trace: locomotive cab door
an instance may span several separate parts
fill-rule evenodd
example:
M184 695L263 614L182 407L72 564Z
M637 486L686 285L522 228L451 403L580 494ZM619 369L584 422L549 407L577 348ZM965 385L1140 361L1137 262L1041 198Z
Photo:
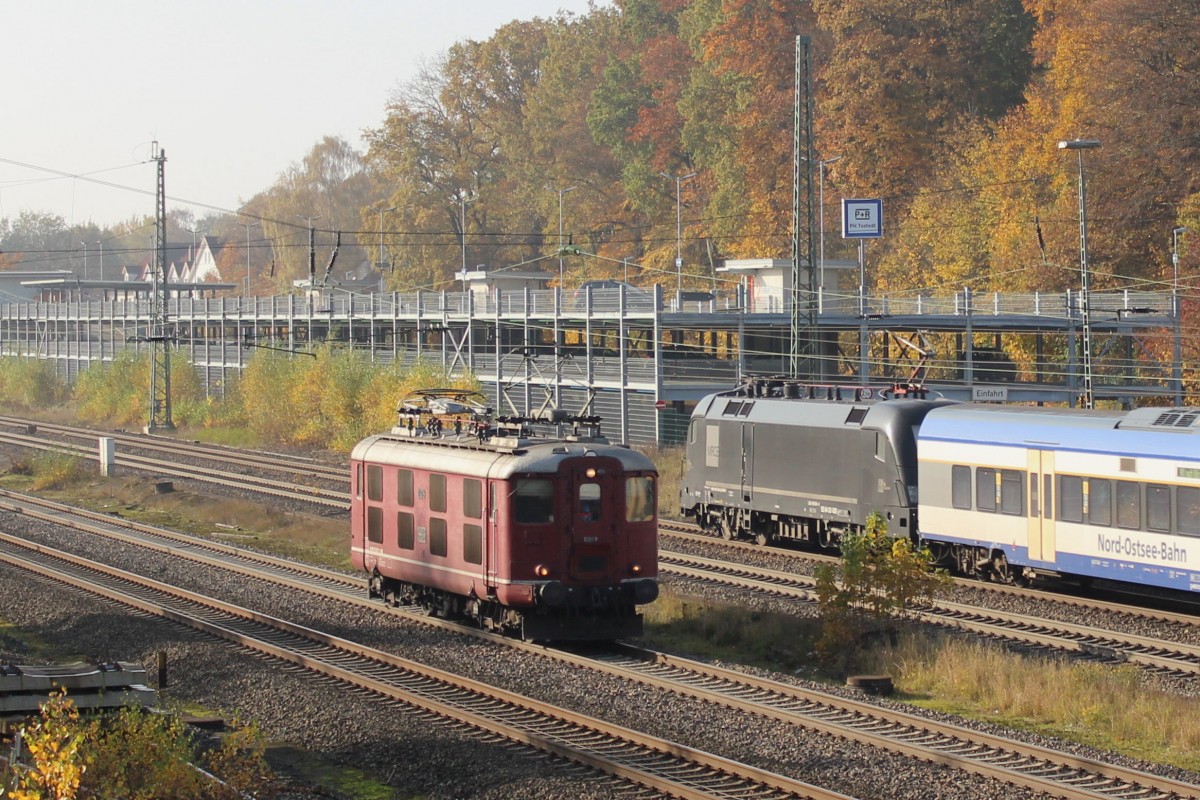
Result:
M1029 559L1053 563L1056 561L1054 476L1055 472L1053 451L1029 450L1027 454L1028 505L1027 530Z
M570 521L568 525L568 574L574 579L583 581L606 578L613 572L619 555L617 533L621 526L623 479L618 463L586 456L573 463L567 474Z

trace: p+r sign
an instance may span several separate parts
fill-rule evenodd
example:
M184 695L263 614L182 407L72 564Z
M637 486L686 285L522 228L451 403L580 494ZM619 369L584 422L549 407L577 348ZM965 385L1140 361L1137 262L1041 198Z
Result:
M842 232L843 238L881 238L883 234L882 199L842 199Z

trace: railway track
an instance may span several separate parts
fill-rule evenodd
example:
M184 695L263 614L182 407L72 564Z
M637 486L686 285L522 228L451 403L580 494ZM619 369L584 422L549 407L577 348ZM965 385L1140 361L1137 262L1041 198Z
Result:
M674 742L670 742L413 662L398 656L129 573L0 534L0 559L10 564L202 632L442 718L453 720L670 796L696 799L723 796L769 799L847 800L845 795L771 773Z
M850 739L923 761L935 763L1061 797L1078 798L1116 797L1136 799L1200 797L1200 787L1106 764L830 695L756 678L722 668L629 647L601 655L546 650L441 621L422 618L426 622L503 645L652 686L789 725L798 725L820 733ZM34 499L27 511L41 519L171 553L225 569L378 610L384 607L366 599L362 581L353 577L182 535L124 521L117 524L101 515L85 514L76 519L71 508ZM1 507L16 512L25 502L17 497L0 500Z
M1181 675L1200 674L1200 648L1126 634L1109 633L1088 627L1034 617L981 610L968 605L939 601L932 607L919 610L922 620L995 638L1085 655L1111 662L1126 662ZM294 491L292 481L225 471L208 466L180 464L178 459L160 459L118 454L118 465L306 503L332 510L348 509L348 492L309 486ZM772 571L730 562L689 556L663 549L660 554L660 570L696 580L803 600L813 599L812 580L796 573ZM972 580L956 579L957 584L977 590L992 591L1196 627L1199 621L1193 616ZM43 432L42 424L0 416L0 424L23 431L19 433L0 431L0 443L73 452L85 457L96 457L95 450L81 444L49 442L27 431L30 425ZM694 525L664 520L659 525L666 536L728 547L735 551L764 552L760 546L742 542L728 542L698 533ZM251 462L256 470L272 470L287 474L294 467L293 457L274 454L252 453L241 466ZM148 439L168 453L176 440L123 433L128 448L139 447ZM44 426L74 436L95 439L96 432L68 426ZM204 459L212 447L186 442L189 458ZM807 561L837 561L826 554L806 553L795 557ZM220 460L229 457L228 448L215 448ZM772 550L771 554L782 555L787 552ZM332 468L323 464L323 473Z

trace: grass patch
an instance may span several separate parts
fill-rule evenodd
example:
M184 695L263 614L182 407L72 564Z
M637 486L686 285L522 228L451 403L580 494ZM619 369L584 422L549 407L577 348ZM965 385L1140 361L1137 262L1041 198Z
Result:
M35 491L58 489L73 484L86 475L87 470L85 461L75 456L51 451L39 451L29 460L30 488Z
M733 604L718 604L686 596L664 589L658 600L643 609L647 643L665 649L694 654L699 657L738 663L785 672L808 670L812 664L811 654L819 631L817 624L788 615L757 611Z
M391 786L366 772L333 762L314 753L287 746L268 747L265 759L277 773L292 776L308 784L319 786L352 800L400 800Z
M860 654L856 671L892 675L900 700L921 707L1071 741L1157 763L1200 772L1200 699L1183 697L1156 689L1147 674L1133 666L1112 666L1052 657L1025 655L999 646L917 627L903 630L893 645L880 644ZM842 684L845 675L824 669L813 652L820 633L819 622L700 599L664 590L658 601L645 608L646 644L700 658L741 664L805 677L818 682Z

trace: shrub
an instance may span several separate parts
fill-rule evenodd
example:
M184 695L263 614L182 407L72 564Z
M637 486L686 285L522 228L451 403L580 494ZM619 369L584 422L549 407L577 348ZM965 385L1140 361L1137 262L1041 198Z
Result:
M29 468L33 478L31 489L40 490L61 488L72 483L84 474L84 461L78 457L69 454L49 451L43 451L30 458Z
M40 409L60 404L69 396L69 391L64 381L55 374L53 366L49 361L5 357L0 359L0 395L5 402L23 410Z
M887 535L886 523L879 513L871 512L864 530L843 535L841 542L841 559L837 566L820 565L816 571L818 601L823 622L818 652L832 668L847 668L854 662L870 637L884 634L893 638L898 621L909 615L914 605L931 601L950 582L945 572L932 570L933 556L926 548L916 549L907 538L892 538Z

